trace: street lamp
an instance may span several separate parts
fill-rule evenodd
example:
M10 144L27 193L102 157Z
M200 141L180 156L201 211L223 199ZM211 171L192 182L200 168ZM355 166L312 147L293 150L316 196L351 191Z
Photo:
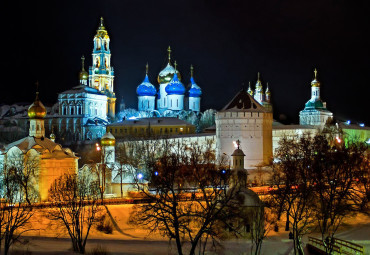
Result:
M100 167L102 167L101 172L102 172L101 177L100 179L100 177L99 168L98 171L98 176L100 184L99 186L101 194L101 199L103 204L103 195L105 191L105 166L103 164L103 155L104 157L100 144L98 143L96 143L96 151L99 152L100 152Z

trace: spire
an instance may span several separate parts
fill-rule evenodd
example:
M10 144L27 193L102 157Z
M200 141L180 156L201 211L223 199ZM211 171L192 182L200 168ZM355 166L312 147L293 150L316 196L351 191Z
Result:
M147 61L146 68L146 75L148 75L148 70L149 66Z
M85 71L84 64L85 58L83 54L81 58L81 63L82 67L81 71Z
M174 63L175 71L177 71L177 62L175 61ZM175 73L176 75L176 72Z
M257 81L261 82L260 81L260 72L258 72L258 77Z
M239 138L236 142L237 148L238 149L240 149L240 142Z
M269 93L270 93L269 88L268 82L267 81L266 88L266 92L265 90L266 94Z
M194 69L192 64L190 67L190 70L191 78L193 78L193 73Z
M81 71L79 73L79 77L80 85L87 85L88 77L89 76L87 72L84 67L84 64L85 58L82 54L81 61Z
M248 91L247 90L248 94L251 94L249 95L253 96L253 90L251 88L251 83L249 80Z
M317 77L317 69L315 67L314 72L314 78L316 81Z
M38 101L39 101L39 83L37 80L35 84L36 86L36 93L35 102Z
M167 50L168 52L168 63L170 63L171 59L171 50L170 45Z
M105 30L104 23L104 21L103 17L100 17L100 23L99 30Z

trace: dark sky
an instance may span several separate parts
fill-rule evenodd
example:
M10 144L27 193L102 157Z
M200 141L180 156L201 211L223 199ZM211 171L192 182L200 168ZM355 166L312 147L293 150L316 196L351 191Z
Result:
M322 87L321 94L329 109L339 118L370 124L369 104L370 86L370 60L369 47L370 1L292 0L251 1L243 0L145 1L141 0L77 1L8 1L2 12L3 59L1 66L4 78L1 83L0 103L32 101L34 97L35 81L39 79L41 100L46 104L57 102L57 94L78 84L81 54L87 56L87 66L91 64L93 37L98 26L100 16L104 17L111 41L112 65L115 69L115 90L118 100L123 96L128 107L137 107L136 87L142 82L145 72L145 63L149 62L150 81L156 85L156 76L166 63L168 44L173 50L173 59L176 59L185 84L189 81L189 67L192 63L195 68L195 80L203 89L202 108L221 109L248 80L254 85L259 70L264 84L269 81L276 119L282 114L288 115L288 122L297 123L299 112L310 97L310 83L313 77L313 68L317 68Z

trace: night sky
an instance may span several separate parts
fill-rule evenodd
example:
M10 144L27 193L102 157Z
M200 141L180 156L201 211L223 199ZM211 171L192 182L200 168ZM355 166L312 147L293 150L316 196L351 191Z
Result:
M321 95L328 108L338 118L370 124L369 104L370 86L370 60L369 47L370 1L339 1L321 0L307 1L287 0L230 1L208 0L182 1L126 1L122 0L108 1L7 1L6 6L2 6L2 45L3 53L0 103L30 102L34 99L35 81L39 80L41 100L47 105L57 102L57 94L78 84L81 54L87 56L86 69L90 65L94 36L99 23L99 19L102 15L111 40L112 65L115 70L115 90L118 104L123 95L127 107L137 108L136 87L144 80L146 62L149 62L149 78L158 87L156 80L159 71L165 67L167 60L167 46L172 45L172 59L176 60L185 85L189 84L190 64L194 64L194 75L197 83L203 90L202 109L213 108L219 110L250 80L254 86L259 71L264 85L269 81L274 109L274 116L278 121L283 115L287 116L286 123L297 123L299 112L310 97L310 83L313 77L313 68L318 68L318 78L321 83Z

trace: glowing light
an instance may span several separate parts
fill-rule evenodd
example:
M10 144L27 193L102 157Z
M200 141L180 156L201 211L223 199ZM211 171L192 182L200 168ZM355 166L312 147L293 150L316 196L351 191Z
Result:
M155 176L158 176L158 172L156 170L154 173Z
M130 120L134 120L138 118L134 116L127 118Z
M347 125L351 124L351 121L349 120L348 119L346 123Z
M359 125L360 127L364 127L366 125L364 123L360 123Z
M226 170L224 168L222 171L222 174L225 174L226 172Z
M236 142L237 141L233 141L233 144L235 148L238 148L238 146Z
M341 143L343 141L340 139L341 138L337 136L336 139L338 143Z
M143 174L139 173L137 176L138 179L142 179L143 178Z
M368 144L370 144L370 138L365 142Z

